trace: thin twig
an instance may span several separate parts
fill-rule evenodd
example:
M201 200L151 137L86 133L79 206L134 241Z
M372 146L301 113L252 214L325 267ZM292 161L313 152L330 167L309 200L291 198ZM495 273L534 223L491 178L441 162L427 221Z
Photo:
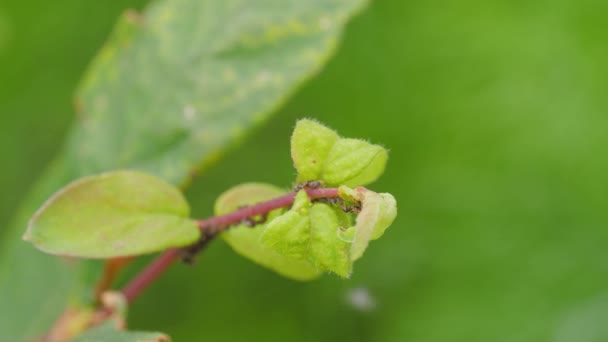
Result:
M129 264L133 257L120 257L116 258L110 259L105 262L104 269L101 277L96 284L94 297L97 304L101 303L101 295L110 289L114 281L122 269Z
M166 251L157 257L122 289L122 292L129 304L151 283L157 278L176 260L180 258L180 250L174 248Z

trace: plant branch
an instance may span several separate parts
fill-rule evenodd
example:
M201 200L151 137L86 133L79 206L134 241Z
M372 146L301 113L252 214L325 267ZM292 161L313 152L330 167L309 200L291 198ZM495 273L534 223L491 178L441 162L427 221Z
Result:
M105 262L104 269L101 277L96 284L94 296L96 303L100 303L102 294L110 289L119 272L127 265L129 264L133 257L122 257L110 259Z
M266 214L274 210L291 206L293 204L296 193L292 192L264 202L241 208L227 214L208 218L197 222L202 234L202 239L198 248L202 248L220 232L232 225L238 224L249 218ZM121 291L129 304L147 287L152 283L167 269L177 260L181 258L185 249L169 249L157 257L129 282ZM321 188L319 189L305 189L310 199L329 198L337 198L339 194L338 188Z

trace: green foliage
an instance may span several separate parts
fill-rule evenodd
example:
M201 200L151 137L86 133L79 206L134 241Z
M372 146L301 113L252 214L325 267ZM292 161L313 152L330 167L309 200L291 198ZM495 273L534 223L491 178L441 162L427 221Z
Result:
M179 190L159 179L141 172L127 171L116 171L83 178L71 183L53 196L42 206L31 220L24 239L30 241L38 248L48 253L70 256L93 258L111 258L135 255L159 251L172 247L178 247L192 244L199 239L200 233L196 222L189 219L189 206Z
M351 267L347 243L339 239L337 235L340 227L350 220L337 209L322 203L311 203L305 191L301 190L297 195L293 206L287 213L271 221L267 226L262 237L262 241L267 248L274 250L281 254L292 258L306 260L317 269L323 271L331 271L345 278L349 276Z
M153 332L146 332L124 331L116 329L113 322L106 322L98 327L92 328L77 338L72 342L110 342L108 341L117 342L169 342L170 338L164 334Z
M375 240L381 237L386 229L390 226L396 217L397 211L396 200L391 194L385 193L376 193L363 188L358 188L354 190L341 186L340 191L343 197L361 203L361 211L357 216L356 221L356 225L341 232L342 239L352 243L350 251L351 257L353 261L359 259L368 246L370 240Z
M303 119L298 121L291 137L291 156L295 167L298 172L298 181L302 182L321 179L321 175L324 168L324 163L332 147L340 138L336 132L329 128L312 120L307 119Z
M606 282L607 200L605 194L608 162L606 125L608 65L606 1L422 1L378 0L350 25L337 58L243 146L204 173L187 192L194 212L208 216L217 194L246 178L287 185L294 179L284 143L297 117L311 115L352 137L365 137L390 149L390 166L373 188L391 192L398 198L400 215L384 238L372 243L347 283L330 275L310 283L291 282L240 257L222 243L213 243L195 268L177 267L131 307L130 329L162 328L177 341L334 341L340 339L356 341L585 342L608 341ZM0 10L7 39L0 55L0 117L2 156L2 222L8 222L8 217L61 144L73 116L70 109L75 80L107 34L118 8L131 6L135 1L106 2L60 1L48 6L17 0L3 0ZM80 175L71 174L40 187L13 227L3 226L1 283L10 277L20 278L19 285L1 293L0 332L7 341L26 324L33 337L52 319L58 315L65 299L54 288L70 288L68 281L70 269L18 240L30 215L51 193ZM363 287L377 306L363 312L350 301L353 287ZM13 253L18 244L24 253Z
M361 140L343 138L337 141L330 151L324 166L324 171L321 175L321 179L325 181L327 184L352 186L365 185L375 181L384 171L387 159L387 151L380 146L371 144Z
M319 272L330 271L344 278L349 278L353 261L361 257L371 239L379 238L396 217L396 200L389 194L377 194L364 188L351 189L344 186L339 191L344 207L322 203L312 203L305 190L300 190L295 197L292 207L286 213L276 212L252 232L242 228L227 239L231 246L245 256L280 273L296 279L308 279L311 274L310 268ZM355 139L340 138L334 131L312 120L299 120L291 138L291 154L300 180L313 180L309 177L319 176L321 181L330 183L325 175L341 175L330 179L347 182L375 180L384 171L387 153L383 148ZM268 194L282 194L280 190L269 185L253 184L234 188L219 198L215 206L217 214L226 213L228 208L234 209L242 205L255 203ZM287 260L277 265L276 261L284 258L310 264L302 273L292 269L283 269L283 265L289 266ZM347 205L362 208L361 214L357 216L356 225L351 227L352 218L342 211ZM276 253L284 257L277 260ZM259 246L260 240L266 248Z
M239 254L286 277L298 280L312 280L319 276L320 272L304 260L298 260L284 256L274 250L266 248L260 241L264 225L260 225L254 229L243 225L238 225L222 233L221 237ZM240 207L257 203L282 195L285 191L272 185L257 183L245 183L232 188L224 193L216 200L214 211L216 215L226 214ZM274 210L267 218L271 223L275 217L282 214L285 210Z
M353 187L368 184L376 180L384 171L387 159L387 151L380 146L371 144L362 140L354 139L340 138L336 132L312 120L299 120L291 139L291 150L292 158L298 174L298 181L322 180L327 186L337 186L344 185Z
M346 19L364 4L365 0L318 0L305 2L273 0L264 5L236 0L195 1L191 0L165 0L152 3L142 17L129 11L122 16L112 36L94 61L76 95L77 105L83 112L78 126L71 136L70 143L74 147L68 154L80 174L90 174L110 169L135 168L157 175L174 184L184 184L191 176L192 170L213 161L226 145L233 144L247 129L260 123L301 83L319 70L335 47L337 37Z
M217 161L227 148L235 144L245 133L268 117L302 83L317 73L333 52L346 21L366 3L362 0L316 1L271 1L264 7L252 2L231 1L158 0L140 15L130 11L122 16L109 40L90 67L74 101L77 114L64 149L25 201L12 228L7 230L0 260L0 293L7 294L0 297L0 317L12 317L11 321L0 320L0 328L4 338L16 341L33 338L46 330L68 301L81 301L91 289L91 280L82 275L91 273L90 267L75 262L68 265L59 259L50 258L21 243L17 237L36 208L57 189L76 178L116 169L133 169L147 172L175 185L188 183L192 175ZM48 288L62 288L67 290L48 295ZM44 278L44 283L31 279Z

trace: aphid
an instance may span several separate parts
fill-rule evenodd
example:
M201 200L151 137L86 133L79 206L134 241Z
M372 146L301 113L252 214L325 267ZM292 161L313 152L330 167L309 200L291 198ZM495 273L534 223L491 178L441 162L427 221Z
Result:
M297 192L303 189L316 189L321 188L325 185L322 181L318 180L310 180L312 181L307 181L303 183L295 185L293 189L294 192Z
M248 227L252 228L259 224L262 224L266 222L268 214L258 215L257 219L254 217L248 217L243 220L242 223Z
M313 199L312 202L317 202L324 203L332 205L343 205L343 201L341 198L337 198L337 197L335 198L321 198Z
M346 213L360 213L361 211L361 204L359 203L356 204L348 206L344 204L341 205L341 209Z
M192 265L196 260L196 256L203 250L210 238L204 234L203 234L199 240L199 241L192 245L182 249L182 261L187 264Z

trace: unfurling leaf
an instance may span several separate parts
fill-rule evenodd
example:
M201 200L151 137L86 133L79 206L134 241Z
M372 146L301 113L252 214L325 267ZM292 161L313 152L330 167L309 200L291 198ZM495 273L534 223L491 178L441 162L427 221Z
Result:
M342 240L351 241L350 256L353 262L360 258L363 254L368 245L370 240L375 240L381 237L386 229L390 226L396 217L397 211L396 200L391 194L385 193L376 193L362 187L352 189L345 187L341 187L340 192L342 196L351 200L357 200L361 202L362 208L356 219L356 224L341 234Z
M38 248L48 253L87 258L112 258L149 253L163 250L168 248L185 246L198 241L200 234L196 222L189 219L189 206L179 190L167 183L153 176L144 173L132 171L116 171L82 178L69 184L49 199L31 219L24 239L31 242Z
M319 180L328 186L337 186L344 185L353 187L368 184L376 180L384 171L388 156L386 149L380 146L356 139L340 138L336 132L313 120L304 119L297 122L291 141L291 153L295 168L298 172L297 182L301 183L310 180Z
M349 226L349 219L344 213L324 203L311 203L305 191L301 190L296 196L293 206L289 211L269 222L262 236L262 242L269 248L274 250L283 255L308 261L318 269L324 271L331 271L343 277L349 277L351 266L349 255L349 244L338 237L340 227Z
M291 209L285 213L275 218L267 224L261 237L261 240L267 248L274 250L283 255L292 258L301 259L305 259L309 248L309 243L311 232L311 224L309 216L311 207L310 201L305 191L301 189L296 196Z
M239 254L286 277L298 280L309 280L317 278L322 273L305 260L299 260L282 255L276 251L265 247L260 240L266 226L264 223L252 228L245 225L240 225L231 228L221 234L222 238ZM271 185L259 183L247 183L235 187L222 194L215 203L215 215L221 215L230 212L242 206L249 205L268 200L286 194L284 190ZM280 209L272 212L266 217L266 222L272 222L285 211Z
M314 203L310 211L311 229L310 254L308 258L311 262L324 270L333 272L344 278L348 278L350 275L352 264L349 254L349 244L339 238L338 233L342 227L346 226L349 222L345 214L338 209L323 203Z

